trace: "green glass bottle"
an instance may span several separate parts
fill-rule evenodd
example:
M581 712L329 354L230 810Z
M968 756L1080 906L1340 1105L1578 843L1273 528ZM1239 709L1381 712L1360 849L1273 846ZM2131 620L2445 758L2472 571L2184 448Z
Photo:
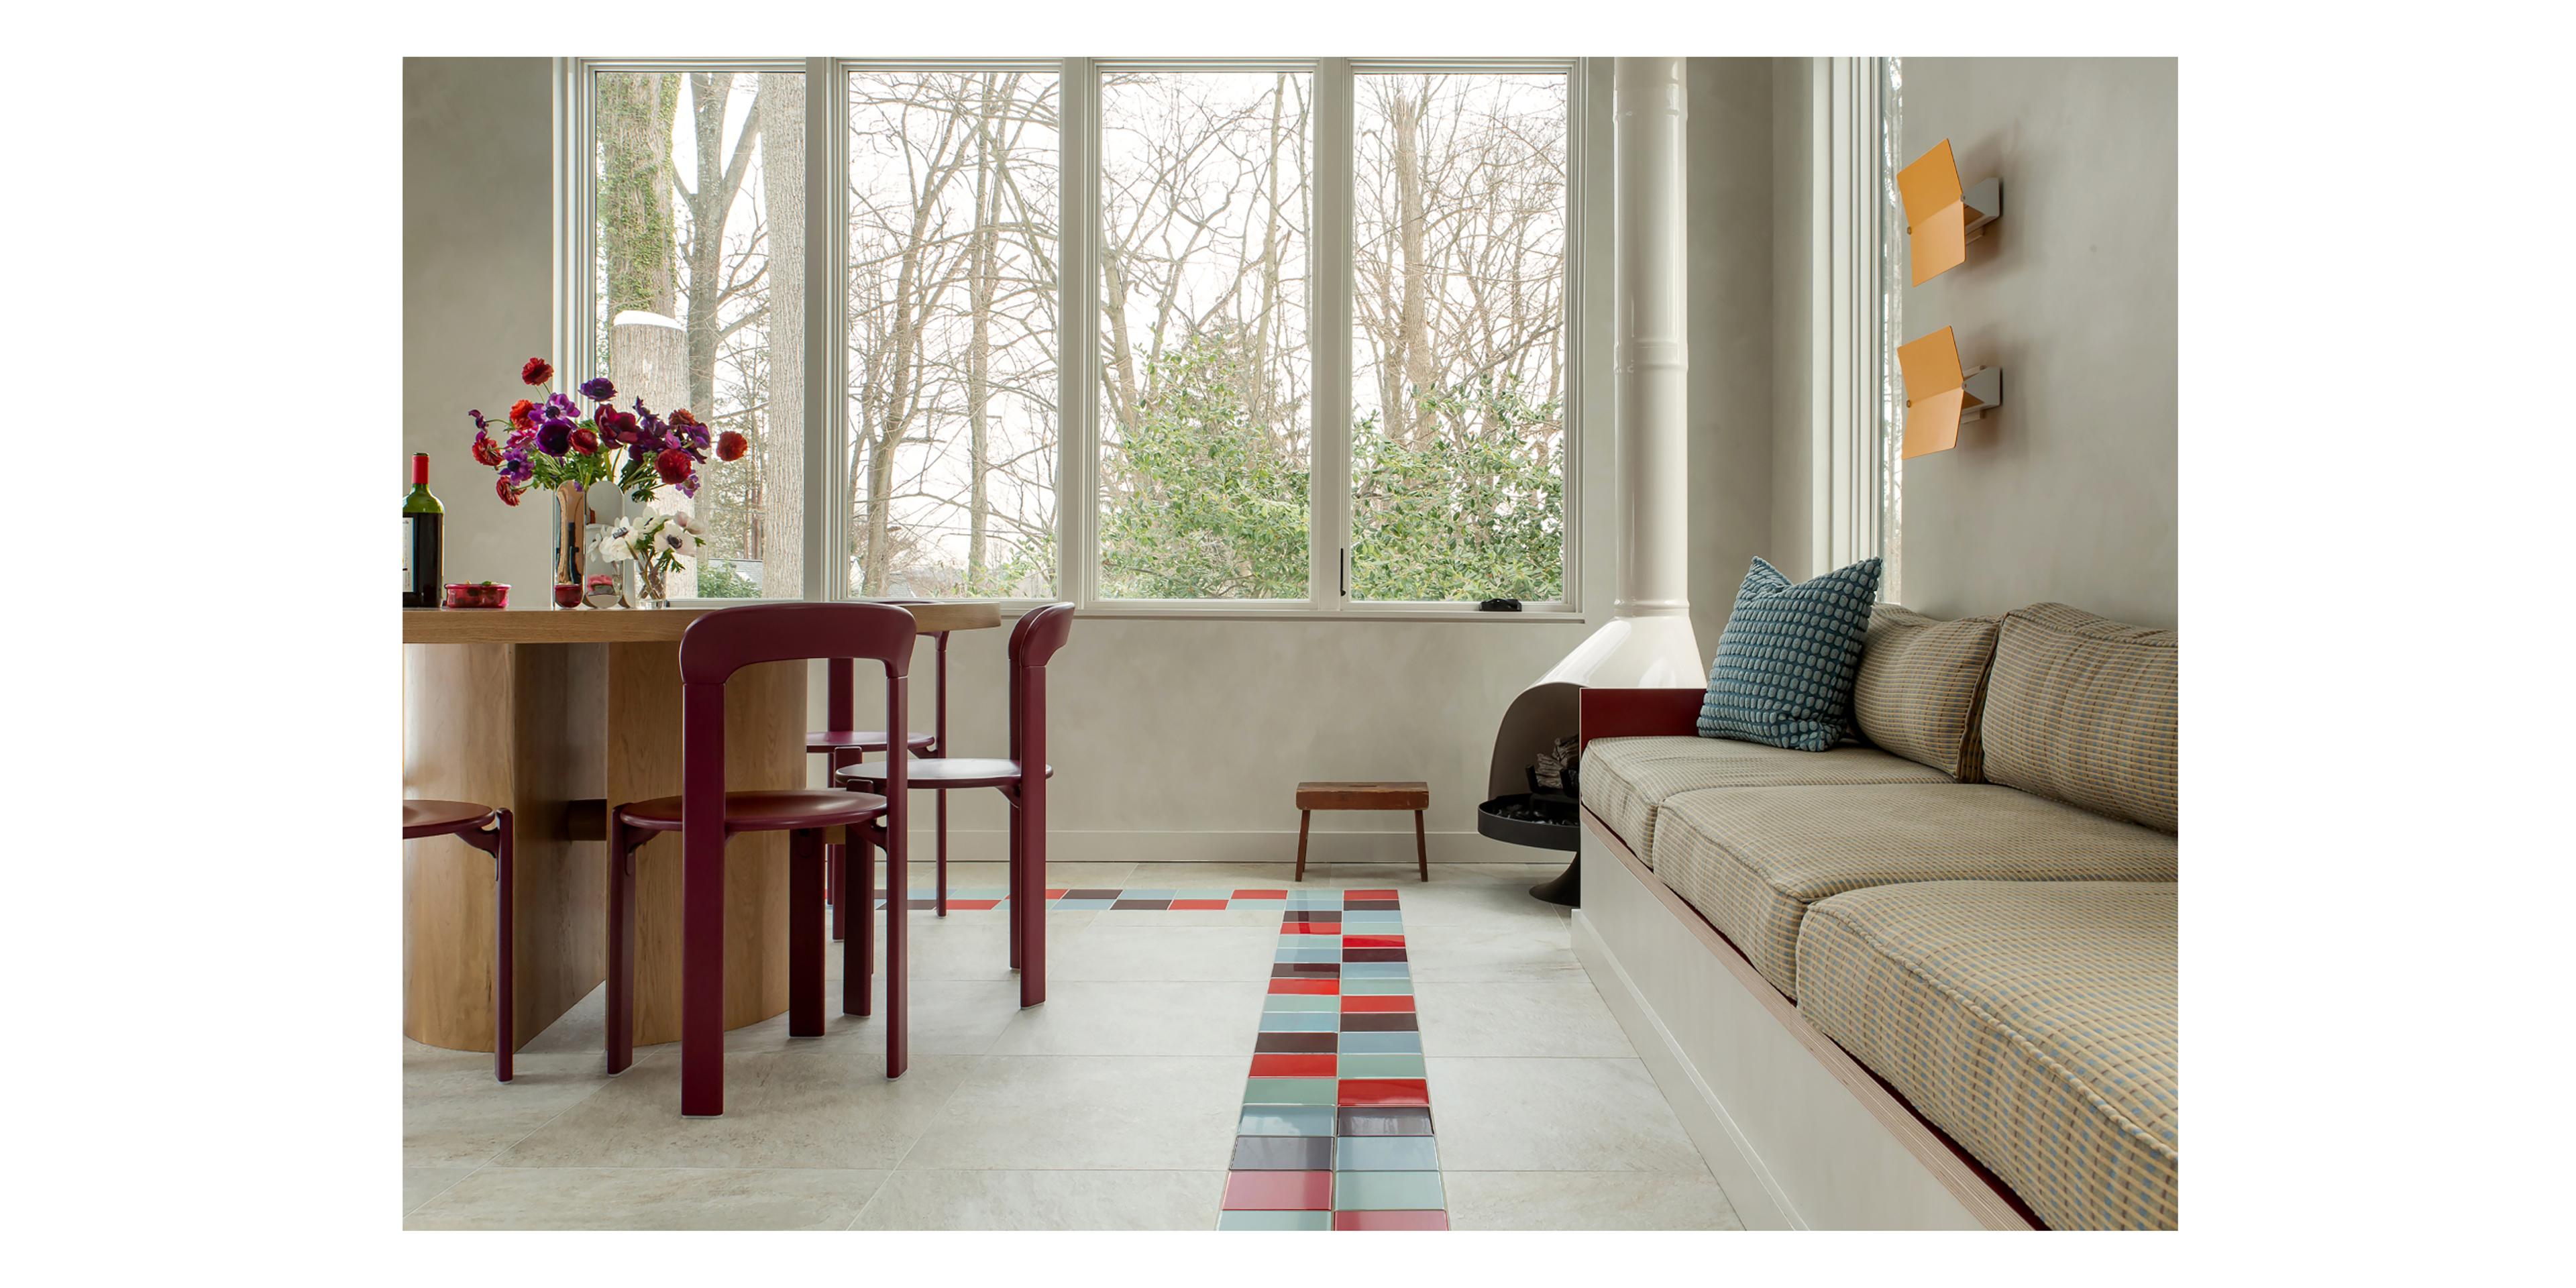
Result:
M443 586L443 506L428 487L429 457L423 452L412 457L412 484L403 501L404 539L404 579L403 608L436 608L440 605Z

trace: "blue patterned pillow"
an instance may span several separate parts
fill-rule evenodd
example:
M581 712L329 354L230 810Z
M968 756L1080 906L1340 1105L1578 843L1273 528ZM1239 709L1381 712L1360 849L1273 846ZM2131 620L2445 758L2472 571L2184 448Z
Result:
M1849 729L1855 684L1883 563L1875 557L1796 585L1758 556L1743 582L1731 616L1718 643L1697 728L1701 736L1746 741L1795 750L1824 751Z

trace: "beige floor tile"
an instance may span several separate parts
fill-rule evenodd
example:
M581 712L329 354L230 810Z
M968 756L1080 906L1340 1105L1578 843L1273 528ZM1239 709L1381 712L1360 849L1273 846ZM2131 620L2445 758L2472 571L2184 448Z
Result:
M1469 925L1500 927L1525 923L1566 925L1570 914L1567 909L1539 902L1528 894L1526 883L1469 873L1453 873L1436 865L1431 883L1352 879L1339 883L1345 888L1354 885L1383 885L1397 889L1406 926Z
M1705 1172L1705 1165L1639 1060L1597 1058L1442 1058L1425 1059L1441 1158L1445 1167L1469 1171L1604 1171Z
M1088 926L1079 934L1062 937L1050 946L1050 981L1162 981L1167 982L1268 980L1278 937L1276 923L1263 926L1196 927Z
M998 1169L1078 1169L1223 1170L1229 1161L1248 1062L1241 1054L1221 1057L986 1056L901 1164L905 1170Z
M1258 981L1185 983L1080 981L1052 979L1044 1004L1017 1012L986 1053L994 1055L1141 1055L1249 1057L1255 1042L1267 984Z
M1133 883L1131 875L1140 865L1133 863L1052 862L1047 865L1046 888L1120 888ZM960 889L1002 889L1008 886L1008 865L1000 862L951 862L950 883L952 893ZM926 857L915 858L911 880L916 889L929 890L935 875Z
M1417 1016L1425 1055L1438 1057L1632 1057L1637 1053L1587 976L1579 972L1563 978L1463 982L1424 978L1415 981Z
M1515 917L1500 925L1418 924L1407 915L1405 930L1407 955L1416 981L1499 981L1550 978L1582 977L1582 969L1572 950L1569 921Z
M688 1120L679 1114L679 1054L676 1045L655 1048L600 1093L501 1154L495 1165L509 1167L888 1168L904 1155L975 1066L971 1057L914 1054L904 1078L886 1080L881 1049L875 1042L829 1037L794 1042L779 1048L727 1054L725 1113L720 1117Z
M894 1174L860 1214L854 1228L880 1230L1212 1230L1222 1198L1225 1175L1223 1171L982 1171L904 1171Z
M909 984L910 1013L907 1026L911 1052L916 1055L982 1055L1021 1011L1017 977L999 980L946 980L914 978ZM871 980L872 1013L865 1017L842 1015L840 983L836 976L826 989L826 1040L848 1039L880 1053L884 1046L884 977L881 972ZM812 1040L790 1037L787 1016L783 1014L727 1033L727 1051L777 1050Z
M1006 980L1018 977L1009 964L1008 916L1006 912L954 913L943 919L927 911L915 911L907 922L909 979L914 980ZM1092 923L1096 914L1086 911L1047 913L1047 932L1050 962L1058 961L1062 945ZM842 976L843 944L833 941L826 949L826 977L837 982ZM874 953L881 970L885 951L882 920L875 927Z
M409 1229L845 1229L885 1180L886 1171L809 1168L760 1169L564 1168L533 1169L486 1168L426 1204L405 1221Z
M530 1055L524 1052L515 1057L513 1082L495 1082L489 1053L447 1051L407 1041L403 1042L404 1165L408 1167L445 1167L478 1165L609 1085L602 1054Z
M443 1192L474 1172L475 1167L404 1167L402 1179L402 1194L403 1210L407 1214L437 1195Z
M1490 1172L1450 1171L1443 1174L1451 1227L1458 1230L1735 1230L1743 1228L1722 1189L1707 1174L1618 1172Z
M1282 888L1290 884L1294 870L1293 855L1288 860L1275 863L1165 862L1140 862L1135 865L1126 884L1138 888L1216 889L1220 887L1247 888Z

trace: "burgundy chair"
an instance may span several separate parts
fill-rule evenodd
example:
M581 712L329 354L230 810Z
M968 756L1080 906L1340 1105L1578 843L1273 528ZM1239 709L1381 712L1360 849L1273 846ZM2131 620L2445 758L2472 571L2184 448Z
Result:
M408 840L452 834L493 857L495 874L495 1078L502 1082L512 1081L514 1047L513 916L514 894L513 849L514 824L512 812L468 802L406 799L403 803L402 838Z
M864 603L773 603L711 611L686 627L678 651L682 685L682 794L624 805L611 813L608 1062L612 1075L632 1064L635 852L657 832L681 833L683 873L683 972L681 1029L681 1113L707 1118L723 1113L725 842L736 832L790 832L789 1033L799 1037L824 1035L824 829L845 826L857 840L873 829L895 865L906 855L906 775L900 758L889 776L890 798L830 789L728 792L724 785L724 684L740 668L764 662L863 658L881 663L887 676L887 728L905 728L906 675L917 635L913 617L901 607ZM907 1066L904 919L899 904L887 921L887 1077L899 1077ZM868 944L864 934L845 941L845 1014L867 1014Z
M847 659L834 659L827 663L827 729L807 733L807 751L827 756L827 784L831 774L868 753L886 751L890 742L884 730L854 730L852 663ZM934 733L907 732L906 745L917 756L935 757L943 753L947 729L946 718L948 631L931 632L935 645L934 692ZM845 914L851 900L847 893L845 846L827 843L825 851L828 866L833 940L846 938ZM947 911L947 807L944 795L937 801L934 911L943 918ZM872 602L907 605L933 602L919 599L887 599ZM873 909L873 893L865 893L857 903L862 910Z
M1021 1005L1042 1003L1045 989L1045 780L1053 774L1045 759L1045 666L1068 639L1074 611L1073 605L1055 602L1023 615L1009 640L1009 757L1001 760L942 756L913 763L906 774L901 757L836 770L836 780L854 789L874 792L891 801L900 798L908 787L938 791L944 808L946 793L954 789L999 788L1012 807L1009 841L1009 930L1011 965L1021 971ZM906 907L908 891L900 861L888 856L888 926L899 923L894 911ZM872 875L872 856L859 869ZM1026 774L1029 765L1042 767L1039 775Z

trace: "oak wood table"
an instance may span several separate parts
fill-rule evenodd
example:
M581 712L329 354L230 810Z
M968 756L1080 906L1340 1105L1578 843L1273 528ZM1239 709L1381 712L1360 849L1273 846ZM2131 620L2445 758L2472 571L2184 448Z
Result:
M548 609L404 611L404 796L480 801L515 814L514 1006L520 1043L536 1035L606 979L606 808L680 792L678 637L708 609ZM404 1033L428 1046L491 1051L494 908L488 872L413 852L425 842L404 843ZM788 867L785 833L741 835L728 849L725 1026L731 1029L772 1017L787 1008ZM789 662L747 667L728 687L726 740L728 786L738 790L796 788L806 783L806 664ZM639 1045L677 1040L681 980L681 869L676 848L657 844L638 854L635 1039ZM998 628L995 603L908 604L923 632Z
M1317 809L1355 811L1408 810L1413 812L1420 880L1427 882L1428 874L1423 814L1430 802L1427 782L1367 782L1313 781L1299 783L1295 803L1302 813L1295 880L1302 882L1307 858L1307 845L1312 812Z

